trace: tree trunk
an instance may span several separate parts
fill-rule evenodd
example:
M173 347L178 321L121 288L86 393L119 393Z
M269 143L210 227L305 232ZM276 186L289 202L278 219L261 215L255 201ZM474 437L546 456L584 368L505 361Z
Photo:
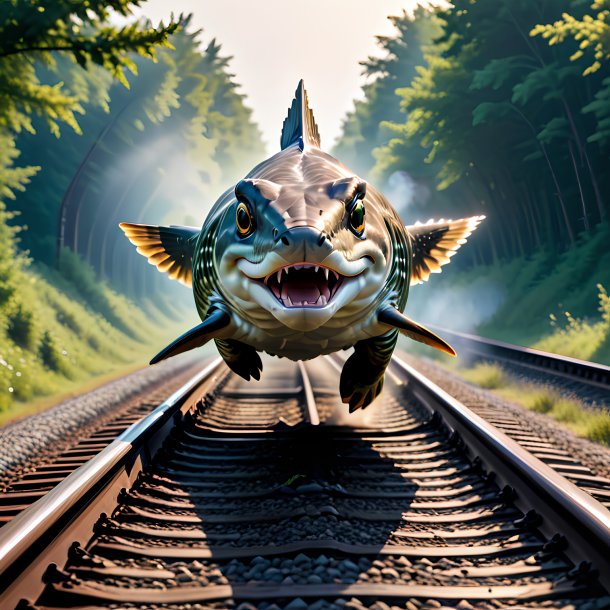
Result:
M573 165L575 173L576 180L578 187L581 204L583 213L583 220L585 229L588 233L590 231L587 210L581 183L573 148L572 141L568 139L568 147L570 155Z
M581 157L581 162L583 159L587 167L596 202L601 221L605 216L605 211L598 182L592 168L586 148L586 143L583 143L581 139L570 108L565 99L562 97L563 106L577 146ZM579 189L582 191L579 182Z

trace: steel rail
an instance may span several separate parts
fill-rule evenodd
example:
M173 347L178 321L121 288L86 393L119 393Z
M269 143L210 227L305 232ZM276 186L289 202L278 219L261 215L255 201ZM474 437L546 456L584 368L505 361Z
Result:
M610 366L534 349L451 330L430 324L431 328L443 336L449 341L461 346L465 349L481 355L505 360L533 368L540 371L551 373L571 379L575 379L610 391Z
M143 446L143 442L169 423L173 427L172 417L178 413L186 398L217 371L223 360L217 356L200 371L139 422L133 424L97 455L71 474L42 498L26 509L0 530L0 597L0 602L6 603L4 585L8 585L12 579L5 575L26 557L29 562L35 559L36 549L49 532L57 529L75 511L83 511L93 496L104 491L104 485L122 464L130 475L139 471L141 456L137 455L141 450L145 451L149 459L158 447Z
M546 517L540 529L550 537L560 531L569 541L569 555L574 562L585 561L592 562L600 572L600 582L610 588L610 512L599 502L523 448L520 444L499 430L435 384L395 354L391 362L408 378L407 388L413 395L433 412L437 412L448 425L461 436L468 448L477 454L490 471L494 471L501 482L513 488L517 493L516 504L525 509L543 505L539 512Z
M312 425L316 426L320 424L320 420L312 387L305 365L302 361L298 361L298 368L302 379L304 395L305 395L306 415L306 420Z

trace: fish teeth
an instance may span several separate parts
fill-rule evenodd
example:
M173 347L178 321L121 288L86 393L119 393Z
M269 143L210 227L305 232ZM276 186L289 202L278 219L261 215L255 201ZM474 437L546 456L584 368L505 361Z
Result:
M288 303L289 306L294 306L294 305L289 295L287 295L286 299Z
M315 273L317 273L319 269L319 266L315 266L314 269Z
M320 305L323 306L327 305L327 301L328 302L325 296L321 294L317 302L319 306Z
M324 268L324 272L326 281L328 281L329 277L329 270L328 268Z
M279 283L281 282L282 268L280 268L277 272L277 282Z
M339 275L336 271L332 270L332 272L334 275L337 281L338 279L339 281Z

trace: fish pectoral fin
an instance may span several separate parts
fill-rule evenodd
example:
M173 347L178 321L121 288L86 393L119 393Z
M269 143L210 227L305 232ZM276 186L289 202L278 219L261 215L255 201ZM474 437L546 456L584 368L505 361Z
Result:
M388 307L378 311L377 318L379 322L397 329L403 334L414 340L425 344L435 348L452 356L456 356L456 352L448 343L431 331L423 326L413 321L393 307Z
M455 220L441 220L437 221L431 220L424 224L418 223L406 227L411 240L412 252L411 284L418 284L428 280L431 273L440 273L442 266L450 262L451 258L466 240L484 219L483 215Z
M209 313L203 322L188 331L179 337L158 353L150 362L150 364L155 364L161 361L192 349L202 346L230 324L231 320L230 315L221 309L216 309Z
M120 223L119 226L140 254L147 258L148 262L156 267L161 272L167 273L170 279L174 279L187 286L191 286L192 280L192 259L195 247L195 243L200 231L195 227L172 226L167 227L162 226L126 223Z

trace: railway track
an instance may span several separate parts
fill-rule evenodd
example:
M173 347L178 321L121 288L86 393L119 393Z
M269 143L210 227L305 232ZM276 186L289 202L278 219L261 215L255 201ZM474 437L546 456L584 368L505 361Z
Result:
M449 396L397 357L392 364L382 397L365 411L349 416L335 391L340 359L329 357L304 364L267 359L264 381L257 385L240 380L216 361L0 531L0 606L1 610L102 609L174 610L236 608L240 610L358 609L481 608L557 608L590 610L610 608L610 512L599 502L566 478L569 469L545 443L530 436L519 442Z
M71 473L94 457L131 425L139 421L160 403L168 394L177 389L196 372L197 367L192 364L178 371L170 378L152 383L147 389L114 408L110 408L105 414L58 441L47 446L15 469L3 472L0 477L0 527L11 521L17 514L45 495Z
M604 365L514 345L469 334L449 330L435 326L431 326L451 343L464 356L469 356L477 360L496 361L509 371L522 378L549 385L592 406L610 409L610 367Z

